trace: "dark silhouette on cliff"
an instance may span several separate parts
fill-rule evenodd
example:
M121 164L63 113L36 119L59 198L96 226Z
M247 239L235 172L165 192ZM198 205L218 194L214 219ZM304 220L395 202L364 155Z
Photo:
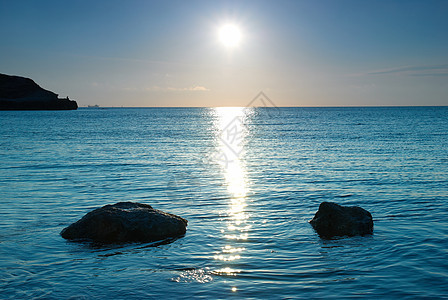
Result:
M67 99L60 99L57 94L42 88L31 79L17 76L12 76L4 74L0 74L0 110L75 110L79 107L75 101Z

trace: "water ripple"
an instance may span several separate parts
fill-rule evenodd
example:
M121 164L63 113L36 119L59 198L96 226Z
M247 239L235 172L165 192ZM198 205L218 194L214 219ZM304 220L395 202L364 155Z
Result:
M161 109L142 109L79 110L62 114L58 112L1 112L0 141L0 192L0 288L3 299L31 298L66 299L118 298L137 299L173 297L177 299L198 298L342 298L355 297L378 298L445 298L448 294L447 205L448 149L446 108L281 108L273 117L256 109ZM169 243L129 244L110 246L67 242L58 235L61 230L91 210L103 205L127 200L147 203L158 209L181 215L189 220L186 236ZM321 240L308 223L322 201L335 201L345 205L361 205L373 214L375 225L373 236ZM222 134L230 128L241 134L243 151L228 149L229 143ZM226 166L222 160L222 154L237 153L236 166ZM227 123L236 121L233 114L242 118L240 123Z

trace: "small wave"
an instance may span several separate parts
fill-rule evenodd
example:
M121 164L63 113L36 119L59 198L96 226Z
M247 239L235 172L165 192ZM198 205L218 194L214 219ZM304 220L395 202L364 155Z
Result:
M353 194L344 194L340 195L336 196L336 197L341 198L345 198L353 196Z

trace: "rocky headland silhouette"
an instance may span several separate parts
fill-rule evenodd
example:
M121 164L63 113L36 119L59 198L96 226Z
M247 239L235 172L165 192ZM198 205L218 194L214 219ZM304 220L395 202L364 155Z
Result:
M44 89L34 82L32 79L18 76L13 76L4 74L0 74L0 110L76 110L78 107L76 101L68 99L68 97L64 99L58 98L58 94Z

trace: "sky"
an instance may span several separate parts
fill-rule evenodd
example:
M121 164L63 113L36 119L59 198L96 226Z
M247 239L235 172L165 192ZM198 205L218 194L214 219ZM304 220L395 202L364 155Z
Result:
M381 106L448 105L448 1L419 0L387 1L304 0L280 1L122 1L0 0L0 73L30 77L44 88L74 100L81 106L98 104L107 107L193 106L197 107L246 106L262 91L277 106ZM219 29L226 24L234 24L241 33L240 43L234 47L228 47L219 40Z

